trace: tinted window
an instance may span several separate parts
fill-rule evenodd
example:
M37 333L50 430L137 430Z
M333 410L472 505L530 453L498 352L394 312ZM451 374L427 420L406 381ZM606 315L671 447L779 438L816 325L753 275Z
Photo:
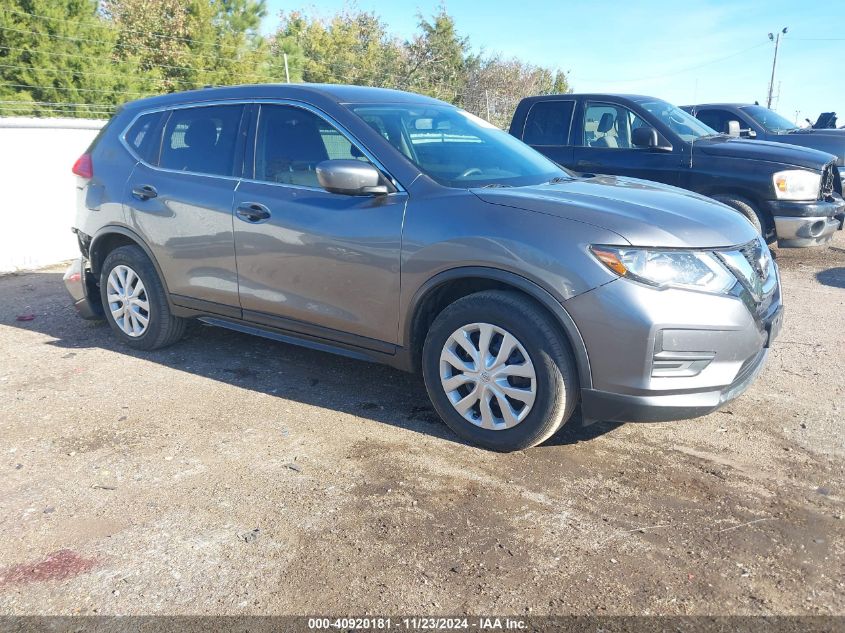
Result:
M321 161L339 159L354 159L366 161L362 153L340 132L320 117L307 110L291 106L275 105L262 105L259 114L255 152L255 180L314 187L319 187L316 174L316 167Z
M441 185L459 188L466 188L497 184L512 185L538 184L554 177L567 178L567 173L540 154L512 136L483 120L455 107L419 105L355 105L352 110L423 172Z
M738 116L727 111L723 110L706 110L696 112L696 117L703 123L714 130L721 133L728 133L728 122L732 120L740 121ZM739 126L742 127L741 121Z
M531 145L568 145L569 130L574 106L574 101L540 101L532 105L527 116L523 137L524 142Z
M159 166L170 169L216 175L231 175L233 171L236 144L243 106L239 105L226 105L179 109L173 110L165 127Z
M138 118L128 130L125 134L125 139L127 143L141 159L149 163L155 163L158 157L158 153L160 144L160 129L158 127L158 123L161 117L161 112L144 115ZM159 133L156 133L157 128Z
M617 149L632 149L632 130L647 125L645 121L629 109L620 105L588 103L586 107L584 121L584 145L590 147Z

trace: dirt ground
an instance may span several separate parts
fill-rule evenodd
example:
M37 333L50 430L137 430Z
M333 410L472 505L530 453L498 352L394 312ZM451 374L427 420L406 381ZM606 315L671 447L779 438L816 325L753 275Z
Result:
M542 447L504 456L464 445L434 416L419 378L382 367L199 325L175 348L140 354L117 345L105 324L80 321L69 305L58 268L0 278L0 613L5 614L670 614L845 614L845 429L845 234L827 248L779 251L787 320L763 374L742 398L704 419L660 424L569 426Z

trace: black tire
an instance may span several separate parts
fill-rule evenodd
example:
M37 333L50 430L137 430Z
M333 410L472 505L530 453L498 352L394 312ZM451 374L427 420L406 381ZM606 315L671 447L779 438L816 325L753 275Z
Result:
M422 356L422 370L428 394L438 414L455 433L470 443L489 449L502 452L521 450L541 443L553 435L570 417L577 403L579 391L575 364L568 344L560 328L544 310L530 299L515 292L492 290L476 293L457 300L442 311L431 325L424 344ZM450 336L459 328L474 323L487 323L502 328L514 336L528 353L536 374L536 395L533 405L524 420L510 428L499 430L484 429L465 419L454 407L441 383L440 372L440 355Z
M121 246L112 251L106 258L101 268L100 279L100 292L106 320L119 340L132 348L143 350L155 350L171 345L183 337L187 320L172 315L168 303L165 289L151 261L139 246ZM108 296L108 279L111 272L119 265L128 266L140 279L143 284L149 308L147 329L139 336L133 337L124 332L115 320L109 308Z
M769 227L769 222L757 212L755 208L746 200L730 195L715 195L714 199L734 209L743 215L754 227L759 234L768 237Z

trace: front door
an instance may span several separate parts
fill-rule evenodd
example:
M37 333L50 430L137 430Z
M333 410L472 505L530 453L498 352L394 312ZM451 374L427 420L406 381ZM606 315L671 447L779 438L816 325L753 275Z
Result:
M402 192L380 196L353 196L330 193L318 186L316 164L329 159L366 159L361 151L345 136L322 117L303 107L279 104L261 104L258 111L254 147L246 173L254 176L241 182L235 193L235 236L240 300L246 320L376 349L397 341L401 231L407 195Z
M574 150L573 169L582 172L627 176L660 182L672 185L679 185L681 160L677 153L642 147L635 147L631 142L633 130L649 124L627 107L612 103L585 102L579 122L580 130Z

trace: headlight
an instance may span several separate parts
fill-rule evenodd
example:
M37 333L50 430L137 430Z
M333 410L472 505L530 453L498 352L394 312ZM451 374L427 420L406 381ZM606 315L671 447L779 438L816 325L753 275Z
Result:
M612 271L618 275L660 288L673 287L717 293L725 293L735 285L737 279L712 253L701 251L684 251L645 249L603 246L594 245L589 248L594 256Z
M820 190L821 178L821 174L804 170L787 170L778 172L773 175L773 184L777 198L788 200L812 200L818 198Z

